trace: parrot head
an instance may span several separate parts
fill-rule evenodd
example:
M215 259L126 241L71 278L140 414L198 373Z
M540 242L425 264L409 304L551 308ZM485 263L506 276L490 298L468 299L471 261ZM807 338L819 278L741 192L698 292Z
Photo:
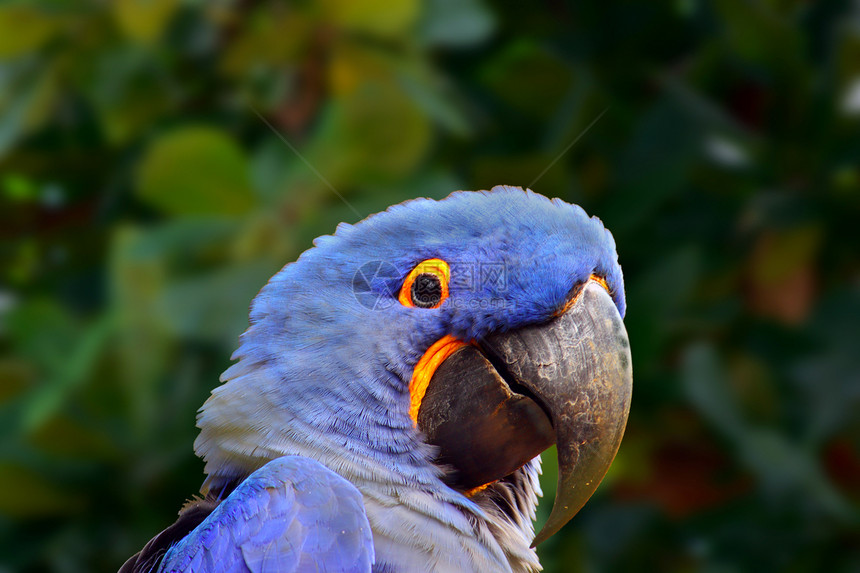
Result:
M199 413L196 451L206 462L205 492L221 495L269 460L288 454L312 457L355 484L362 493L373 532L378 562L394 571L418 556L442 570L461 559L471 559L475 570L534 570L539 568L533 548L566 524L594 492L618 450L629 410L632 379L629 344L622 321L625 311L623 280L611 234L579 207L514 187L496 187L486 192L456 192L443 200L415 199L351 225L341 224L334 235L317 238L315 246L276 274L256 297L235 360ZM536 538L533 529L541 452L556 444L559 470L556 498L548 521Z

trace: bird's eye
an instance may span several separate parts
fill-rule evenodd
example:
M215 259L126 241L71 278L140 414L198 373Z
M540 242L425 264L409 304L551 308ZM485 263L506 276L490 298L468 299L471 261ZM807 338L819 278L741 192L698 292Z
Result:
M448 285L450 277L450 269L448 264L440 259L428 259L418 264L407 276L400 291L399 300L405 307L438 308L448 296Z

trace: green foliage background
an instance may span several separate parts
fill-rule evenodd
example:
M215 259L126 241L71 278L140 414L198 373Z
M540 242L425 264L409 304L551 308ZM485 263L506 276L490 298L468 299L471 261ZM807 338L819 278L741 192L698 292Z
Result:
M539 550L547 571L860 571L860 229L860 6L847 0L653 1L328 0L317 2L198 0L41 0L0 5L0 571L112 571L166 524L202 481L202 465L192 454L195 412L215 385L246 322L248 303L266 279L341 221L351 222L408 198L514 183L580 204L614 231L627 283L636 390L627 435L610 474L584 512ZM547 455L546 496L553 496L554 468Z

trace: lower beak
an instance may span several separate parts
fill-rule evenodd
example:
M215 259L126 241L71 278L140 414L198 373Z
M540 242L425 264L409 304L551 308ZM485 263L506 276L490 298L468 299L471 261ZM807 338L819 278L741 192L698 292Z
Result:
M617 452L626 425L632 390L632 374L629 341L618 310L605 288L593 280L583 284L563 313L546 323L488 337L477 346L465 346L452 354L434 372L418 413L418 426L432 443L440 447L439 461L452 467L449 484L466 490L494 482L512 473L553 444L557 445L559 474L555 501L550 517L531 545L535 546L553 535L581 509L600 483Z

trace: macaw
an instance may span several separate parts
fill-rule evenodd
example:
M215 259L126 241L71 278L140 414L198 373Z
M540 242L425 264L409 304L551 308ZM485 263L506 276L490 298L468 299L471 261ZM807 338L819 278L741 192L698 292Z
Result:
M443 200L414 199L314 240L314 246L274 275L253 300L248 327L229 367L198 413L195 452L206 462L202 496L185 505L178 520L125 564L120 571L265 572L316 571L389 573L431 571L529 572L541 570L534 547L568 522L594 492L617 452L626 424L632 389L631 355L624 325L625 303L623 280L612 236L597 218L589 218L580 207L515 187L498 186L489 191L453 193ZM557 444L558 487L550 518L535 538L533 524L539 491L540 453Z

